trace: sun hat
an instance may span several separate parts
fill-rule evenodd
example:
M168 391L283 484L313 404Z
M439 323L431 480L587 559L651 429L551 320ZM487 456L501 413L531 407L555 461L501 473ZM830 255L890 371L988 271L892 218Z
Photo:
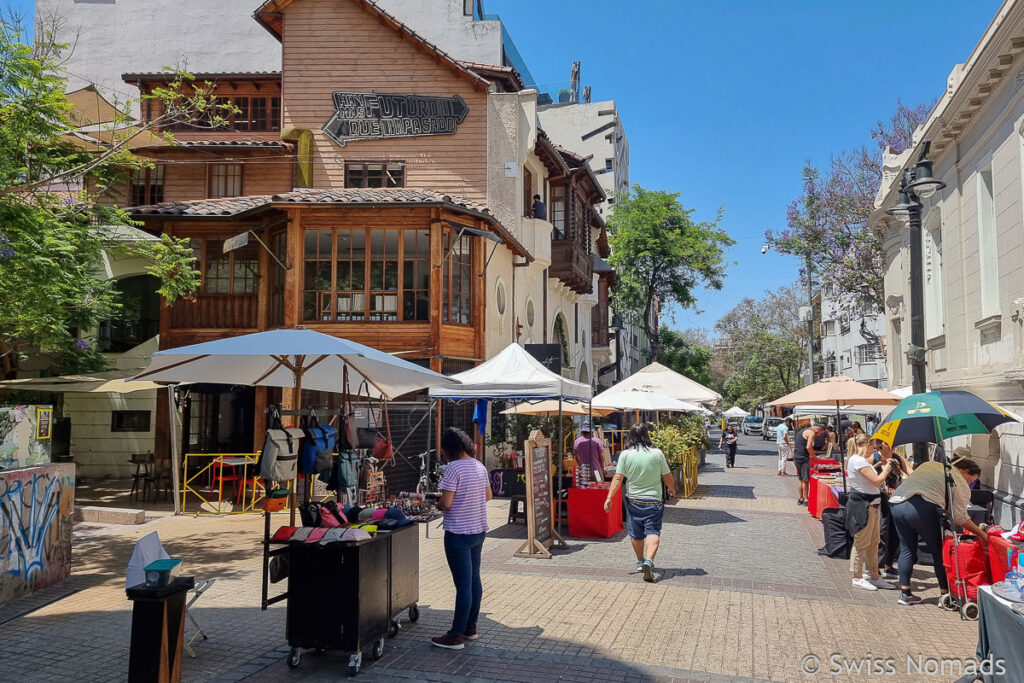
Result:
M386 515L388 509L381 508L373 510L372 519L377 520L382 520Z

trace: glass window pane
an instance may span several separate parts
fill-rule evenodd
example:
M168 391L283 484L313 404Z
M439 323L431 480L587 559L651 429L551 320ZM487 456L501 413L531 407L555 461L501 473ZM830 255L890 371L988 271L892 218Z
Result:
M350 165L347 167L346 178L346 187L353 188L360 188L365 186L365 179L363 169L361 165Z
M371 188L379 188L384 186L383 164L366 164L366 187Z
M347 290L351 288L351 270L352 264L348 261L337 261L336 282L336 290Z
M348 258L350 255L351 246L352 242L351 231L347 230L337 230L337 257L340 259Z
M317 292L308 291L304 293L303 302L303 320L317 320L317 308L316 304L317 300Z
M317 254L317 231L307 230L304 235L304 253L306 260L316 258Z
M361 261L353 261L351 275L352 280L351 289L356 290L363 290L366 284L365 269L365 261L359 260Z
M384 288L390 290L397 289L398 285L398 261L387 261L385 264L385 273Z
M384 288L384 271L383 262L379 261L373 261L370 265L370 288L372 289L379 290Z
M385 230L385 256L388 258L398 258L399 254L398 246L399 238L399 230Z
M332 232L331 230L319 230L318 243L319 257L323 259L327 259L331 258Z
M365 257L365 242L366 238L364 230L355 230L351 232L352 254L352 259L361 259Z
M330 292L319 292L320 312L320 320L327 322L331 321L332 315Z
M371 244L370 253L372 257L380 257L385 256L385 238L384 231L380 230L372 230L370 233Z

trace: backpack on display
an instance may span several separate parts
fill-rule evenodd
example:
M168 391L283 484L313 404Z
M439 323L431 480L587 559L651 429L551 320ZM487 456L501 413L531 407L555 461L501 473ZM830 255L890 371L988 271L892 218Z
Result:
M282 428L280 412L275 409L272 414L271 428L267 429L266 436L259 463L259 476L267 481L284 482L293 480L297 474L298 459L303 433L302 429L294 428Z
M320 426L314 413L303 429L303 439L298 466L298 471L305 474L319 473L330 469L335 442L335 429L330 426Z

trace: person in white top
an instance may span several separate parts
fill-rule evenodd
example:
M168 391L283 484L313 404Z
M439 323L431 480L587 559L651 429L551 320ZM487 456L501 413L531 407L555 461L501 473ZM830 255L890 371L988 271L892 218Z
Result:
M880 577L878 563L878 549L880 541L880 515L881 489L892 468L890 462L883 465L881 472L877 472L869 461L872 451L869 438L861 432L855 439L857 452L849 457L846 464L847 478L850 492L846 507L847 517L846 521L847 529L853 536L853 547L850 560L850 570L853 574L852 586L869 590L892 587ZM869 578L865 578L865 568Z
M786 464L792 452L792 445L790 439L789 434L793 427L793 422L791 418L787 418L784 422L780 423L776 429L776 437L778 452L778 471L777 476L787 476Z
M947 577L942 558L942 540L941 511L947 509L946 493L945 464L933 461L922 464L896 489L890 500L892 518L896 526L900 542L900 552L898 567L901 594L898 602L904 606L920 602L920 598L912 594L910 584L919 539L923 539L933 557L933 563L940 590L944 595L949 590ZM987 549L988 538L986 533L971 521L967 509L970 499L970 484L979 478L981 469L973 460L963 458L953 462L950 477L953 522L976 535L983 549Z

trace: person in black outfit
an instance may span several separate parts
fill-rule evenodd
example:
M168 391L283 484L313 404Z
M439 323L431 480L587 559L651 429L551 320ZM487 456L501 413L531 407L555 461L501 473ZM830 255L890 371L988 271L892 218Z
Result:
M738 440L738 436L733 425L729 424L723 432L719 445L720 448L724 446L726 450L726 467L731 468L735 467L735 459Z
M546 220L546 204L541 200L541 196L538 194L534 194L533 199L532 208L533 218L538 219Z
M798 475L799 483L798 505L806 505L809 491L810 469L810 457L819 457L823 450L827 438L824 426L820 423L816 423L812 426L803 430L797 430L794 437L793 461Z
M892 458L894 465L885 481L881 499L881 511L879 558L879 567L883 578L894 579L899 577L894 565L898 559L900 547L896 525L892 522L889 498L905 477L912 473L912 466L886 443L876 438L873 442L875 457L874 465L877 471Z

